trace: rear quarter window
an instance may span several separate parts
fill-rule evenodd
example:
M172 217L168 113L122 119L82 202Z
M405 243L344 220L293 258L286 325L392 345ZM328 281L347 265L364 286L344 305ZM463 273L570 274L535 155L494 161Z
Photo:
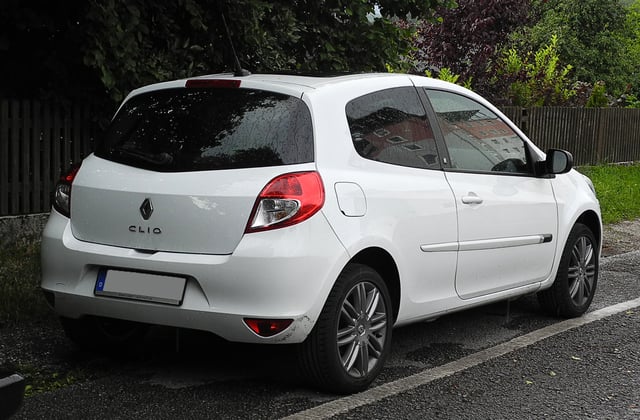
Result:
M307 106L298 98L271 92L234 88L197 89L179 88L149 92L133 97L125 103L115 117L97 148L96 156L132 166L164 172L191 171L259 167L305 163L313 161L313 139L311 117Z
M440 169L440 163L434 135L416 89L412 87L402 87L383 90L364 95L349 102L345 110L354 147L361 156L368 159L400 166L430 169Z

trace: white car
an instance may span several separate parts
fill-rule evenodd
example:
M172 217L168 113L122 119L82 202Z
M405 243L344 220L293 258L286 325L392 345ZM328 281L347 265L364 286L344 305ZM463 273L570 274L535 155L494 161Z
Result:
M208 331L231 341L254 343L299 343L301 369L317 387L347 394L365 389L379 373L390 351L392 328L498 300L537 292L542 308L558 316L575 317L587 311L596 290L602 229L599 205L591 182L573 169L570 153L553 149L544 154L494 106L467 89L430 78L397 74L366 74L332 77L220 74L152 85L133 91L122 104L96 151L62 178L55 190L55 203L42 238L42 289L70 338L81 345L125 345L141 336L145 325L154 324Z

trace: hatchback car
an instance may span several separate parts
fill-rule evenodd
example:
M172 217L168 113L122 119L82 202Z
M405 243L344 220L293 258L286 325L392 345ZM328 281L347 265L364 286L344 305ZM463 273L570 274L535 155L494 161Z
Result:
M459 86L424 77L395 74L365 74L323 78L287 75L250 75L242 77L220 74L156 84L133 91L124 101L94 153L62 177L55 190L55 203L42 238L42 288L70 338L80 344L125 346L143 333L145 325L153 324L209 331L229 341L253 343L299 343L300 367L314 385L334 392L349 393L365 389L379 373L390 352L392 328L494 301L537 292L542 307L556 316L575 317L585 313L596 291L602 227L599 205L590 180L572 169L572 156L563 150L540 151L510 120L480 96Z

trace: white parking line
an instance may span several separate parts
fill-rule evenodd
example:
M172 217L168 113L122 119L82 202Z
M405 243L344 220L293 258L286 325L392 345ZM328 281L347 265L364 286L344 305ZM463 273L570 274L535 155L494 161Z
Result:
M360 393L340 398L294 414L285 418L285 420L302 419L325 419L380 400L415 388L473 367L519 349L524 348L545 339L572 329L640 306L640 297L588 313L581 317L566 320L515 338L509 341L462 358L444 365L423 371L407 377L372 388Z

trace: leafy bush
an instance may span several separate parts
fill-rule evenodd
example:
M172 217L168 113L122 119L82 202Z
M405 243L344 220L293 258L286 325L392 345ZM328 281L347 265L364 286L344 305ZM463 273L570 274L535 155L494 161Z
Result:
M596 83L593 87L591 94L585 106L588 108L607 107L609 103L609 101L606 95L606 88L604 82L601 81Z
M437 79L448 82L460 85L468 89L471 89L472 81L471 77L463 82L462 83L458 83L460 75L456 74L446 67L439 70L438 74ZM434 77L432 71L426 69L425 74L428 77Z
M561 66L558 51L558 37L554 34L547 45L534 52L519 53L515 48L508 49L498 64L496 72L497 76L494 80L497 84L506 82L508 94L511 105L527 107L534 106L550 106L566 104L575 93L569 75L573 67L569 65Z

